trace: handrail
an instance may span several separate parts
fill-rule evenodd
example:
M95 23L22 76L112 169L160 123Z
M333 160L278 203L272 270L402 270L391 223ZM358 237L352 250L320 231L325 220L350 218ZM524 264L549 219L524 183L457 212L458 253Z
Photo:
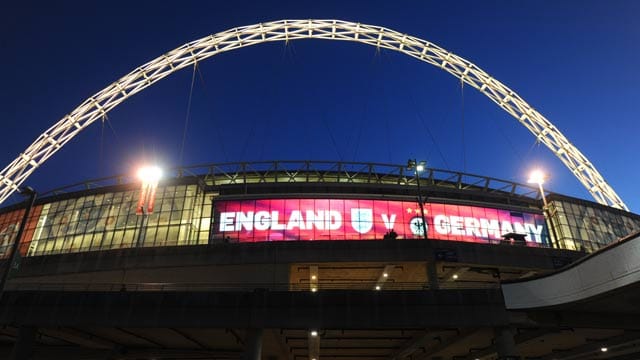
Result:
M416 185L414 175L407 172L405 165L377 163L321 161L300 161L288 160L281 161L237 162L202 164L184 167L172 167L165 172L172 177L178 178L197 177L202 178L207 185L266 183L314 183L358 183L381 184ZM419 178L428 185L452 189L478 191L507 194L513 196L520 196L537 200L541 198L538 188L529 185L487 176L435 168L427 168ZM40 198L58 194L132 183L136 181L132 174L120 174L113 176L88 180L43 192Z
M99 283L94 282L90 283L58 283L46 282L42 283L20 282L17 278L6 285L6 291L57 291L80 292L192 292L219 291L251 291L258 289L273 291L294 291L311 292L309 284L297 283L273 283L269 282L257 283L242 282L228 283L184 283L162 282L124 283L115 282ZM427 290L429 285L424 282L386 282L381 286L380 290L376 290L376 286L381 284L375 281L346 281L344 282L333 282L329 284L316 284L316 291L345 290L380 291L413 290ZM442 283L440 288L461 289L484 288L499 288L499 282L470 282L461 281L454 283Z

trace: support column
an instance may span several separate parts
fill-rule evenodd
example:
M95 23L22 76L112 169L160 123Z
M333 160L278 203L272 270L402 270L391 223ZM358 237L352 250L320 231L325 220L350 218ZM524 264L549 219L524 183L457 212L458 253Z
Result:
M495 342L497 350L498 360L517 360L522 359L518 355L514 339L514 332L512 328L508 327L497 327L494 329L495 337Z
M37 329L32 326L21 326L18 330L18 336L16 342L13 347L10 357L10 360L27 360L32 359L33 352L35 344Z
M262 347L263 329L256 329L252 328L247 330L243 360L261 360L262 356Z
M429 246L430 255L428 253L426 266L427 270L427 281L430 290L438 290L439 288L438 278L437 273L437 269L435 257L432 250Z

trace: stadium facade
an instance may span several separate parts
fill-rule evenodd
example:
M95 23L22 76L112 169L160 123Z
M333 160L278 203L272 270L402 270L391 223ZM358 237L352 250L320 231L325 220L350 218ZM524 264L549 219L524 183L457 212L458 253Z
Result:
M175 177L163 179L140 212L141 183L121 176L74 185L39 198L32 210L19 246L20 261L12 266L3 315L3 344L15 354L29 347L40 358L70 358L88 352L84 358L159 359L186 358L353 359L392 358L431 359L545 358L558 355L558 348L571 349L595 357L592 338L638 340L623 326L594 323L589 325L513 326L499 297L501 283L545 274L572 263L640 229L640 215L555 193L547 193L548 207L544 207L538 188L492 178L431 168L417 175L403 165L281 161L212 165L178 169ZM23 204L5 207L0 214L1 251L6 260L25 210ZM123 309L115 310L124 297L141 295L188 299L192 296L209 296L194 305L185 300L176 316L168 307L147 315L144 308L167 300L135 300ZM66 301L81 307L93 304L115 318L94 318L96 309L80 319ZM261 304L275 302L269 314L257 315L255 296ZM215 318L189 313L204 305ZM39 303L52 294L62 296L46 306ZM249 296L255 300L237 299L227 305L228 297ZM531 341L547 341L546 345L533 346ZM22 337L33 338L25 346Z
M78 185L53 191L58 194L40 198L32 211L20 248L21 256L35 256L137 247L180 246L212 244L226 242L349 240L380 240L393 229L399 239L423 239L424 235L417 196L416 177L401 165L316 162L273 162L215 165L186 169L190 172L205 170L204 174L165 179L156 191L154 209L148 216L139 216L136 209L140 195L140 186L136 183L109 185L122 180L123 176L85 182L86 190L77 191ZM543 213L541 195L535 187L479 176L429 168L419 179L426 201L423 206L427 223L427 238L488 244L504 244L504 234L511 233L526 235L523 245L592 252L640 229L640 217L634 214L559 194L548 194L548 222ZM24 210L20 205L4 208L0 216L0 253L6 254L18 229Z

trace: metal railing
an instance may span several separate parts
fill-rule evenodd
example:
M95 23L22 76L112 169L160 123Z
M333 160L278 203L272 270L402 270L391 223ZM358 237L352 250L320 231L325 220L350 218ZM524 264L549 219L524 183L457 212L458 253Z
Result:
M48 282L44 283L24 282L14 280L7 283L6 291L53 291L76 292L171 292L246 291L252 291L257 290L315 292L334 290L390 291L425 290L429 288L427 282L396 282L392 281L386 282L379 289L375 287L381 284L375 281L333 282L329 284L322 284L314 285L316 290L312 291L309 284L299 283L182 283L156 282L132 283L84 283L62 282L56 283ZM463 289L494 288L499 287L499 280L494 281L440 281L440 289Z
M318 161L263 161L261 162L243 162L195 165L186 167L175 167L167 170L168 176L177 178L194 177L200 178L205 185L213 186L236 184L277 183L342 183L387 185L417 185L413 172L407 170L405 165L376 163ZM540 193L537 187L506 180L480 175L433 168L428 168L420 174L420 181L423 186L432 186L450 189L496 193L533 199L541 199ZM135 182L133 174L121 174L114 176L84 181L44 192L42 196L61 194Z

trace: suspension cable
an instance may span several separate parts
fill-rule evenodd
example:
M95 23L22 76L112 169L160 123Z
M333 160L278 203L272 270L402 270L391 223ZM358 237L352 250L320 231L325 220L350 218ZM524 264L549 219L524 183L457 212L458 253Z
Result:
M229 157L226 151L226 149L222 140L220 131L214 131L218 143L220 144L221 152L224 158L224 161L227 162L229 161ZM205 94L205 98L209 99L210 97L207 91L206 83L204 79L203 74L199 66L197 70L202 88ZM205 101L212 118L214 113L212 107L211 109L210 101Z
M105 131L104 133L105 126L105 122L113 134L115 140L117 141L118 137L116 132L112 124L108 115L103 113L101 120L102 124L101 136L100 147L100 159L99 170L102 174L106 174L106 161L103 159L105 158L104 151L105 146L104 145Z
M365 99L362 103L362 116L358 118L361 120L355 124L355 142L353 152L352 161L357 162L357 156L360 146L363 130L367 127L363 124L366 124L366 119L369 108L369 100L373 96L365 96ZM376 77L375 71L376 59L380 57L380 47L376 47L372 56L371 60L369 64L369 70L370 74L367 76L368 82L369 81L366 87L370 92L373 87L373 81Z
M100 177L104 176L105 169L104 168L104 138L105 122L106 114L103 114L101 121L101 131L100 140L99 151L98 168L98 172Z
M340 161L343 161L343 158L340 152L335 139L332 132L327 120L326 112L323 112L322 119L326 129L330 137L333 146Z
M425 129L442 160L446 169L451 171L451 168L448 163L432 132L424 118L423 114L419 109L416 101L413 95L411 95L410 98L412 102L413 106L415 110L416 116L420 121L424 129Z
M178 163L180 166L184 165L183 162L184 151L188 127L188 123L190 116L193 92L198 62L194 62L194 66L192 76L188 101L187 108L184 125L182 141L180 151L179 159Z
M467 171L466 151L465 130L465 110L464 87L464 82L462 77L460 80L461 114L461 140L462 154L463 168L463 172Z

